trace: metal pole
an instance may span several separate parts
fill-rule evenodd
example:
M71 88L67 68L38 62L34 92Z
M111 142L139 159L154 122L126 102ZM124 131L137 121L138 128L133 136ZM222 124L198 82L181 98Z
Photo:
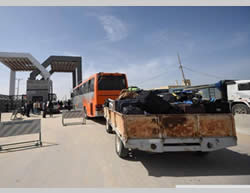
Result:
M20 80L23 80L19 78L15 80L19 81L18 82L17 91L17 97L19 94L19 86Z
M180 58L179 53L177 53L178 59L180 66L179 67L181 70L182 75L185 86L186 86L186 81L183 69Z

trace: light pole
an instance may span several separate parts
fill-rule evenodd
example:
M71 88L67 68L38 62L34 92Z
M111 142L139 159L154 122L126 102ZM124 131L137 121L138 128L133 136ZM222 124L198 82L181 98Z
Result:
M17 97L19 94L19 84L22 79L18 78L19 79L15 79L18 81L17 90Z

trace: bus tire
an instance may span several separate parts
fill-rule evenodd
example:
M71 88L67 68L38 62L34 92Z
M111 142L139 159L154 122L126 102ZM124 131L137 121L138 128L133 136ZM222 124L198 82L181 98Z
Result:
M235 116L235 114L248 114L249 113L249 109L247 105L243 104L236 104L235 105L234 104L232 108L232 112Z
M106 120L106 132L110 134L114 133L113 132L112 126L110 125L108 120Z
M125 148L123 143L119 137L118 136L117 134L115 137L115 147L117 155L121 158L125 158L128 157L129 151L127 148Z

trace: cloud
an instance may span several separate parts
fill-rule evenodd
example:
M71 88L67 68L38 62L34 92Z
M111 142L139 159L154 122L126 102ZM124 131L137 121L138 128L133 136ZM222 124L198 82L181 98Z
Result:
M98 18L100 21L107 35L108 41L109 39L112 43L113 42L119 41L127 37L128 33L127 27L126 26L121 20L114 16L108 15L104 16L98 16Z
M152 58L152 59L145 63L138 61L135 63L130 63L129 65L121 67L118 69L116 69L116 71L126 73L127 75L128 81L130 86L134 85L138 86L142 88L154 88L167 85L174 84L176 79L179 79L178 75L179 75L178 67L176 58L169 56L163 56L165 57Z

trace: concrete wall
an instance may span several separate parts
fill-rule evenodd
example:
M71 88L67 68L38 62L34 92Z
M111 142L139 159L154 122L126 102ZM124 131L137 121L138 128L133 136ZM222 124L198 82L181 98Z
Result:
M250 135L250 114L244 115L246 114L243 114L239 115L235 115L235 121L236 127L236 131L240 133Z

